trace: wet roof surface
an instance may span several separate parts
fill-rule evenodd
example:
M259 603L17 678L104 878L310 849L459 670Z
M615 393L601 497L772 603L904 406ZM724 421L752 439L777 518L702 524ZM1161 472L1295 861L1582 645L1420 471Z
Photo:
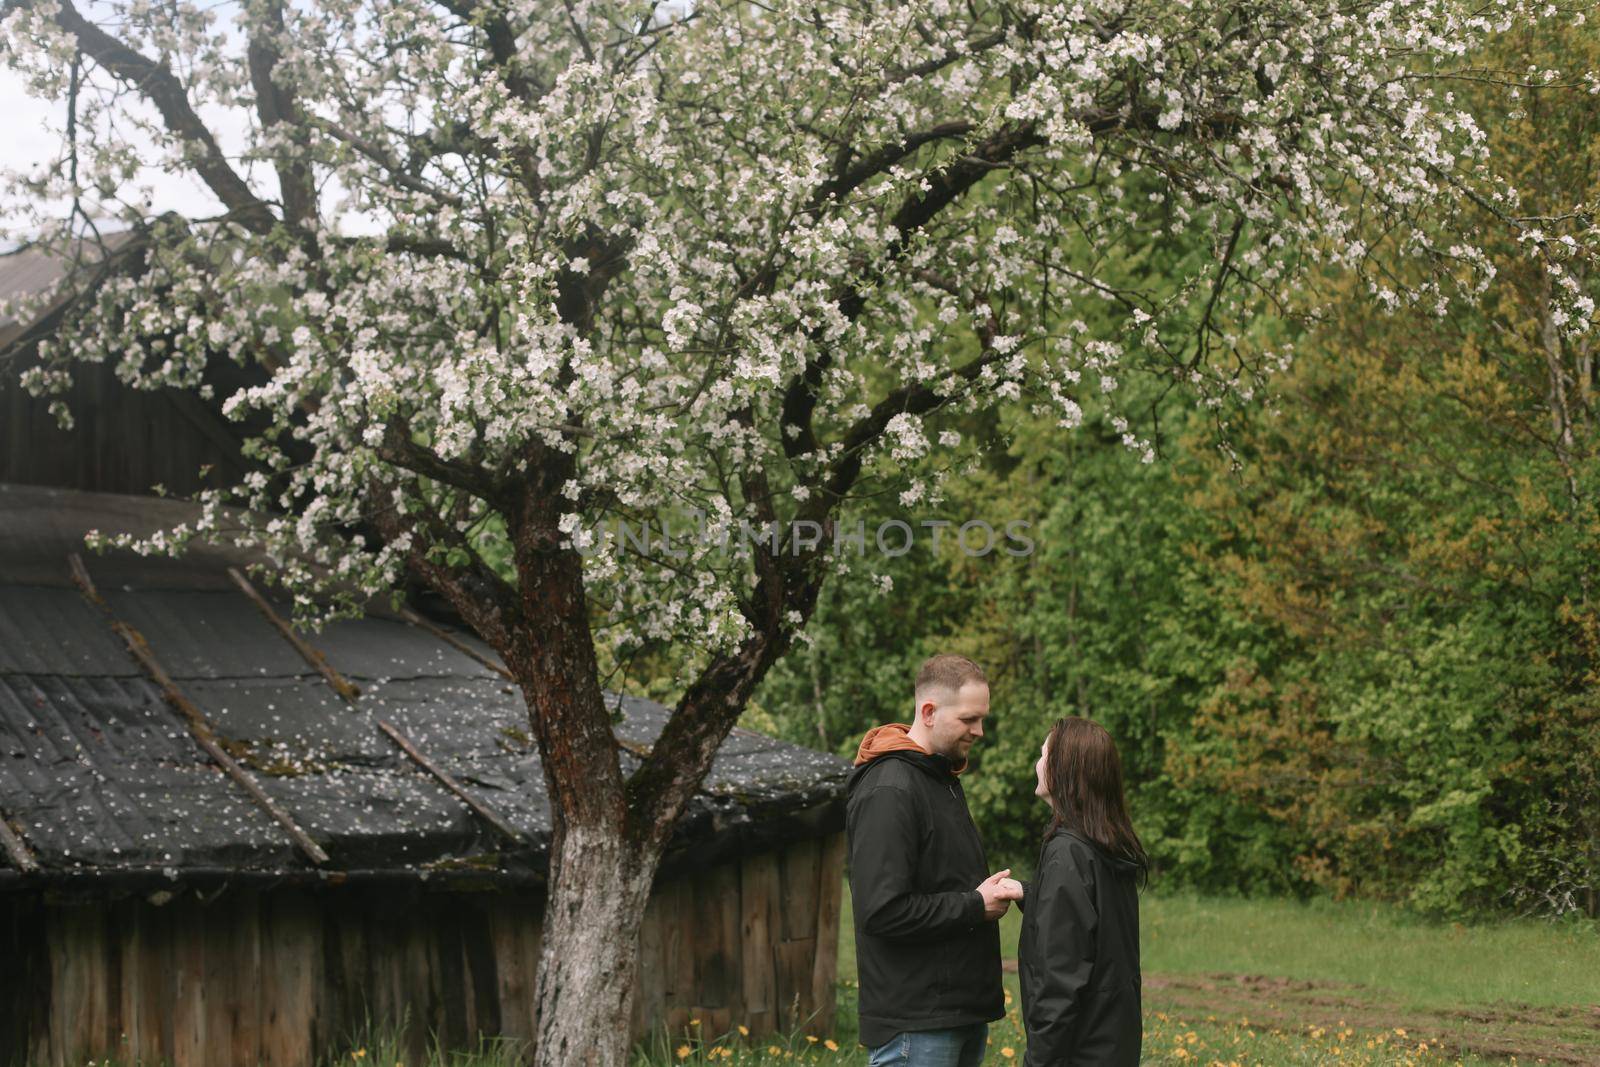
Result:
M274 817L213 760L112 628L112 616L136 630L181 693L204 715L220 745L278 806L328 854L327 870L421 872L457 866L538 873L545 865L552 819L522 700L507 679L423 628L393 617L343 621L304 636L362 695L346 704L225 574L228 558L201 555L178 562L95 556L80 547L101 500L110 520L139 512L130 499L0 487L0 807L42 871L91 874L158 870L175 879L192 870L284 871L313 866ZM837 828L847 763L837 758L739 729L728 738L678 831L678 848L731 848L756 837ZM411 759L377 725L383 719L523 837L515 844ZM652 701L610 695L624 744L650 745L670 712ZM72 583L66 556L77 551L110 610L96 606ZM624 774L637 768L638 757L621 751Z

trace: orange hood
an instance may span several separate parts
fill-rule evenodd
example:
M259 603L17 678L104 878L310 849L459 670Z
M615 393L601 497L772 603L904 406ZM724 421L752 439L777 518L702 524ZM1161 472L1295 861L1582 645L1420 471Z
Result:
M866 733L859 745L853 765L860 766L890 752L899 751L909 751L932 754L909 737L909 724L889 723L874 728ZM966 770L966 760L952 761L952 772L959 774Z

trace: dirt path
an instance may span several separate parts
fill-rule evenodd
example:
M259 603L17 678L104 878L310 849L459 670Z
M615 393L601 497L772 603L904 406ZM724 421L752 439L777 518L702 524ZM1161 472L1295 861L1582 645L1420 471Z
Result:
M1180 1017L1213 1016L1220 1020L1248 1019L1250 1024L1296 1031L1314 1026L1375 1031L1404 1030L1409 1041L1438 1041L1449 1054L1511 1059L1521 1063L1600 1065L1600 1006L1552 1008L1510 1004L1453 1009L1400 1006L1379 990L1358 986L1251 975L1219 974L1145 974L1145 1011L1163 1011Z

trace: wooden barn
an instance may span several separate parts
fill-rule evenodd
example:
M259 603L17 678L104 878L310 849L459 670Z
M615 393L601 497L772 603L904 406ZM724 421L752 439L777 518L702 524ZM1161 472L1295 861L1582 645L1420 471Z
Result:
M107 1053L184 1067L261 1064L309 1067L367 1025L401 1026L413 1057L435 1036L445 1047L473 1046L481 1036L529 1037L551 821L522 701L487 648L439 617L381 612L306 635L286 625L287 608L244 577L245 556L203 548L178 561L83 550L86 530L147 532L180 520L188 505L143 494L156 481L179 493L198 487L198 466L242 463L228 423L195 397L130 394L99 366L75 390L79 431L61 433L16 385L16 362L1 367L0 546L0 1067L73 1066ZM635 1034L699 1019L702 1032L826 1029L831 1022L841 888L844 761L739 729L725 743L661 870L644 926ZM661 730L668 709L637 698L614 696L620 757L629 771ZM0 297L17 281L18 263L0 259ZM0 322L0 345L24 327Z

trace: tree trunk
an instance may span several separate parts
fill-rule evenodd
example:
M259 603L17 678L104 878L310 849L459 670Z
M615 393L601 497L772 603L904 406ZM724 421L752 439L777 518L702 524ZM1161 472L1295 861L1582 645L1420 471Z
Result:
M624 836L597 827L568 827L558 865L553 862L536 991L538 1015L534 1067L625 1067L630 1052L630 1032L638 964L638 934L651 888L657 857L639 857Z
M631 848L627 802L611 721L599 683L580 556L561 547L555 494L533 486L511 526L520 595L515 625L508 630L501 653L520 685L538 745L552 820L548 889L537 980L534 1064L538 1067L622 1067L626 1063L637 956L637 936L659 852Z
M492 574L473 576L494 595L487 599L458 574L445 572L417 548L410 561L421 577L436 587L500 654L522 691L538 746L552 819L548 889L535 994L533 1067L626 1067L638 967L638 937L653 880L673 827L755 686L784 647L777 621L786 607L806 619L815 605L817 584L802 583L790 601L781 577L771 565L757 592L768 611L769 628L747 638L737 651L716 656L684 695L641 767L625 782L599 675L584 585L582 557L561 543L559 489L571 475L570 458L543 470L508 514L517 578L514 590ZM402 531L398 520L390 517L388 537Z
M1582 504L1573 463L1574 437L1573 422L1568 399L1567 372L1562 359L1563 347L1559 329L1554 318L1553 285L1550 273L1546 271L1542 275L1541 337L1549 381L1548 405L1551 413L1554 450L1567 483L1570 503L1575 514Z
M808 660L817 730L822 751L831 752L832 748L826 731L826 707L818 662L818 655L814 645L808 652Z

